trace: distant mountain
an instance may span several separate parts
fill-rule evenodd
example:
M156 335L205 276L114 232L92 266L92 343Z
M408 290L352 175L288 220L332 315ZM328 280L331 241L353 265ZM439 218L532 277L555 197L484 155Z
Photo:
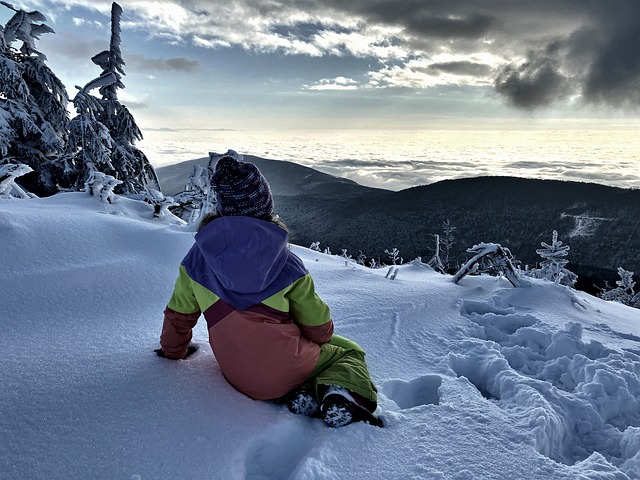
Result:
M387 192L389 191L362 186L350 180L333 176L292 162L266 159L249 155L244 155L244 159L255 164L269 181L272 192L275 197L286 197L309 196L315 197L326 196L334 198L357 198L368 192ZM195 165L206 166L209 158L200 158L160 168L156 170L160 179L163 191L167 195L175 195L183 190L186 182Z
M420 255L426 262L434 253L434 234L443 234L442 222L448 219L456 227L452 259L455 264L467 259L466 249L480 242L499 243L509 248L517 260L533 267L541 259L536 253L542 242L551 243L552 230L557 230L561 241L571 247L568 268L579 275L579 288L592 292L594 283L602 287L605 279L612 283L617 279L617 266L640 273L640 191L586 183L504 177L484 177L449 180L396 192L367 187L293 163L246 156L246 160L256 164L270 182L278 211L290 227L293 242L306 246L315 241L339 254L343 248L355 257L359 251L370 257L386 260L385 250L396 246L406 262ZM172 195L181 190L194 164L206 165L206 158L157 169L165 194Z

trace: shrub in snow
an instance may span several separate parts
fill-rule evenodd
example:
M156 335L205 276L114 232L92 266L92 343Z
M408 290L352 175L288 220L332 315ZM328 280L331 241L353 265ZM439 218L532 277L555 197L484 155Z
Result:
M24 163L33 169L34 174L22 180L28 189L40 195L50 195L59 190L57 177L65 147L69 117L67 110L68 97L65 88L45 63L47 57L35 48L35 42L42 34L54 32L45 24L46 18L38 11L27 12L4 2L0 2L15 13L0 31L0 158L0 164ZM17 42L21 44L19 49L12 45Z
M153 189L148 189L145 193L142 199L145 203L148 203L153 206L154 210L153 217L157 219L163 219L166 215L172 213L168 210L177 204L172 197L165 197L160 191Z
M341 258L345 259L347 261L353 261L352 256L347 254L347 249L342 249Z
M515 287L523 286L523 282L519 272L513 265L513 257L509 249L501 246L500 244L488 243L481 243L467 250L467 252L473 254L473 257L464 265L460 269L453 277L454 283L457 283L468 274L473 273L480 261L485 260L495 267L495 271L499 272L506 277L509 282Z
M366 254L365 256L362 251L359 251L359 253L356 259L356 262L360 265L365 265L366 258Z
M188 223L194 223L199 219L204 208L209 190L209 184L207 176L204 169L199 165L195 165L185 187L184 191L174 197L175 205L169 208L171 212L184 220Z
M98 171L92 170L84 185L85 187L85 191L92 196L99 196L101 190L106 177L103 173Z
M115 203L116 195L115 197L114 188L123 183L123 182L110 175L105 175L102 184L99 195L101 202L106 203Z
M535 278L545 279L560 284L572 287L578 279L577 275L564 267L569 261L565 259L571 247L558 240L558 232L554 230L552 236L552 242L550 245L544 242L540 242L544 248L535 251L544 259L541 263L541 268L530 270L529 275Z
M321 251L319 246L320 244L320 242L313 242L310 246L309 248L314 251L320 252Z
M6 164L0 166L0 198L18 198L23 199L32 198L34 195L27 192L16 183L17 178L33 171L31 167L23 164Z
M85 191L91 195L99 197L100 201L104 203L114 203L115 199L114 188L122 183L122 181L98 171L92 170L85 184Z
M384 253L387 254L392 263L392 265L396 265L399 260L399 250L395 247L390 250L386 249Z
M618 271L620 279L616 283L617 287L610 290L603 291L599 294L600 298L609 301L615 301L623 304L629 306L640 308L640 292L635 292L635 282L633 278L635 272L626 270L619 266Z

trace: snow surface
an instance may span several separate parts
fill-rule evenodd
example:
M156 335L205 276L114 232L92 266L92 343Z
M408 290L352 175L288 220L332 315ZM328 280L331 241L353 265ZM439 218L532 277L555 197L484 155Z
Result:
M170 361L156 357L163 312L177 274L179 262L193 242L192 228L152 219L152 206L120 196L112 206L82 193L67 193L44 199L0 200L0 352L0 479L110 479L141 480L167 478L209 479L640 479L640 310L606 302L559 285L534 278L529 286L515 289L503 278L467 276L457 285L418 262L399 266L395 280L385 278L386 269L371 270L340 258L293 245L313 275L320 295L330 305L338 333L354 339L366 349L370 370L379 390L384 430L361 423L330 430L321 421L294 416L282 405L248 399L226 383L208 346L206 324L201 320L193 334L200 351L186 360Z

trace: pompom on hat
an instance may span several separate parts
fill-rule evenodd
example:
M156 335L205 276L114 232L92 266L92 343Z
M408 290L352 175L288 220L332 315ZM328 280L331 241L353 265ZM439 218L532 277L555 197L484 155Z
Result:
M230 149L226 154L222 155L217 162L214 173L211 177L211 185L215 192L217 204L217 213L222 216L247 216L262 219L267 219L274 214L274 205L270 187L266 179L255 165L249 162L242 162L242 156ZM213 154L209 155L213 160Z

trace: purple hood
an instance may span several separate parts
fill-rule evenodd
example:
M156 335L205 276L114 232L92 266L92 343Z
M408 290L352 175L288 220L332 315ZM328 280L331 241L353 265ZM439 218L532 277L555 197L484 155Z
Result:
M195 237L196 244L210 270L217 278L222 287L229 291L244 294L262 292L277 279L284 267L290 252L287 243L288 235L286 231L270 222L249 217L239 216L226 216L217 219L205 226Z
M223 216L206 225L195 237L196 242L184 259L182 263L191 279L208 289L234 308L242 310L252 305L258 304L291 284L308 273L301 259L288 250L288 233L272 223L250 217L238 216Z

